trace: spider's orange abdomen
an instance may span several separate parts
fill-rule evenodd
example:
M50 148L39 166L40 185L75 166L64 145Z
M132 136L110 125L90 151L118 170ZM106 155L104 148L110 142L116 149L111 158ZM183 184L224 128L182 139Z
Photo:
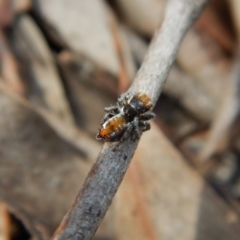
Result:
M108 139L113 138L119 135L123 132L124 129L126 124L126 120L123 115L119 114L111 118L103 124L101 129L100 130L98 134L98 137L105 139Z

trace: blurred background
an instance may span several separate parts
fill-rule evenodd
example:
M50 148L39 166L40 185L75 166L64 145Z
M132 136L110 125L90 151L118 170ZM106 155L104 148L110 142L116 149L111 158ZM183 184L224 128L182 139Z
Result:
M156 27L160 28L167 0L100 0L96 1L80 0L0 0L0 240L49 239L74 200L90 168L97 156L103 143L95 139L103 114L104 107L114 104L120 94L127 90L143 60ZM175 62L169 75L160 98L154 110L156 117L151 123L151 130L144 133L130 167L110 208L94 239L99 240L203 240L240 240L240 121L239 117L240 77L240 0L212 0L194 26L188 31L181 45Z

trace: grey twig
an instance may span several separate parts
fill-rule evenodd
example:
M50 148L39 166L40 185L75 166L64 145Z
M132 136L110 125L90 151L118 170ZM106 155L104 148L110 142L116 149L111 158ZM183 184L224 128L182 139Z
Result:
M103 218L120 184L127 169L138 144L138 139L136 142L130 138L123 142L105 143L102 150L99 155L96 162L92 167L73 205L64 218L53 236L52 240L82 239L86 240L92 238ZM153 104L155 104L160 94L161 90L175 57L181 41L188 29L198 17L208 0L169 0L166 7L165 18L161 26L157 31L152 42L147 55L132 85L128 91L146 93L152 100Z

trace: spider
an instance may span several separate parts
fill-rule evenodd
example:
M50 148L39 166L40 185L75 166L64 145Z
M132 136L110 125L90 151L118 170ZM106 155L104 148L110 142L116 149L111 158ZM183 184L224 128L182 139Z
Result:
M150 129L150 125L148 121L156 115L150 111L153 105L149 97L144 93L139 92L135 93L129 92L128 94L122 95L118 98L117 104L113 106L107 107L104 110L106 113L103 118L101 123L101 127L96 137L99 140L103 140L111 142L118 141L122 141L126 139L131 135L131 136L136 138L140 138L142 132Z

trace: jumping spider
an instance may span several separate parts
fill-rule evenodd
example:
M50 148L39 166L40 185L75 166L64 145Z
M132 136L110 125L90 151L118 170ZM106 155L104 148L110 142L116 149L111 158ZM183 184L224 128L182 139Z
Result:
M130 92L119 97L116 105L114 106L106 107L104 110L106 113L103 118L101 124L101 129L99 129L99 132L96 137L99 140L103 140L111 142L118 141L122 141L126 139L131 135L131 136L136 138L140 138L142 131L146 131L150 129L150 125L148 121L156 115L150 111L153 105L149 97L144 93L139 92L134 94Z

